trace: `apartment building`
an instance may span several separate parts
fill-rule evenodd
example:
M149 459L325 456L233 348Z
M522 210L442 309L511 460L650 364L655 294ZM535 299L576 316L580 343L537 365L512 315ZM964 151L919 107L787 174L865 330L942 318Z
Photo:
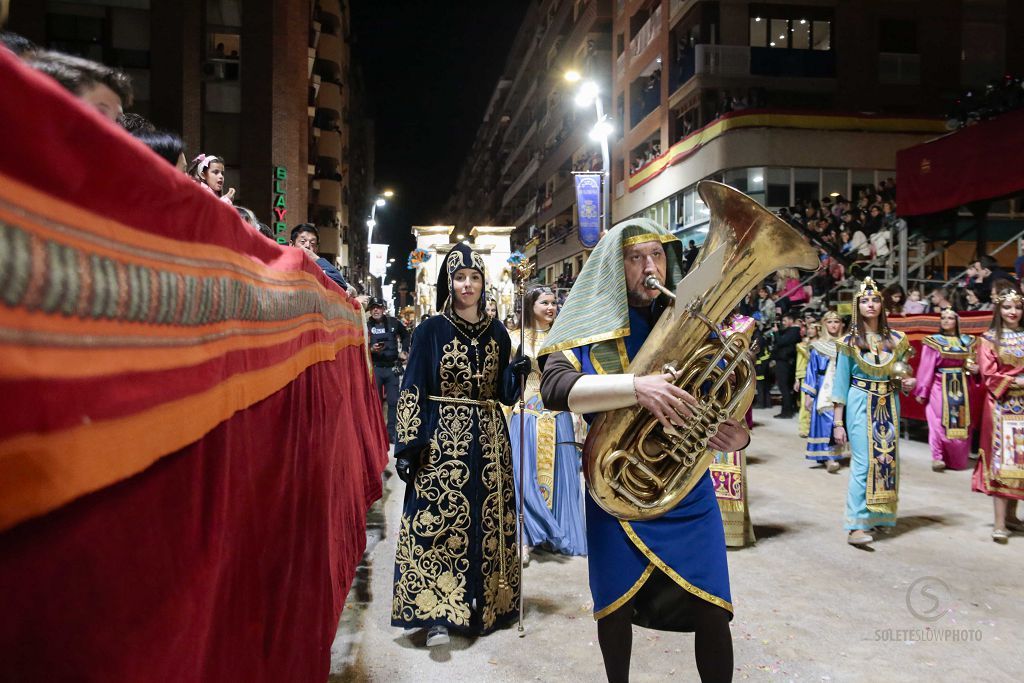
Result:
M894 174L896 151L945 133L944 114L959 91L1022 68L1022 55L1012 47L1024 25L1021 3L999 0L798 0L794 2L731 0L616 0L613 12L613 112L620 126L613 148L613 220L641 214L673 227L681 238L702 243L709 214L694 190L698 180L712 178L731 184L773 209L836 194L850 197Z
M571 68L601 83L610 83L612 0L547 0L531 3L506 62L447 207L449 220L458 227L453 233L468 233L473 225L515 226L514 245L536 261L539 279L553 285L570 283L581 269L587 254L578 238L573 171L600 170L599 147L587 135L595 122L593 108L579 109L574 104L575 87L563 78ZM606 87L605 106L611 104Z
M309 221L320 225L322 255L335 261L352 281L362 281L367 266L365 223L372 182L372 124L363 117L359 71L351 61L351 33L347 3L338 0L12 0L8 28L46 47L90 58L125 70L133 79L137 101L131 110L182 136L189 159L201 152L222 156L226 162L226 185L237 189L236 203L250 208L284 239L293 225Z

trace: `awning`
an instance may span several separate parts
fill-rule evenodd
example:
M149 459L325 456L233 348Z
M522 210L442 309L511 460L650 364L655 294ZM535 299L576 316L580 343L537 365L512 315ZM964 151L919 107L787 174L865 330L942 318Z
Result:
M923 215L956 208L976 201L1001 197L1024 190L1024 165L1020 159L1024 150L1024 110L1019 110L967 127L938 139L897 152L897 197L899 215Z

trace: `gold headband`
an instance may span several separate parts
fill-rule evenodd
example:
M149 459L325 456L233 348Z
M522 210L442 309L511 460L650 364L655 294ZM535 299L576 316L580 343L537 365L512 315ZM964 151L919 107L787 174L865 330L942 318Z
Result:
M1007 302L1014 302L1019 303L1024 301L1024 298L1018 290L1014 289L1006 289L997 295L994 300L998 305Z
M841 316L835 311L829 310L821 317L821 322L827 322L831 320L842 321Z
M861 284L860 288L854 298L858 300L862 297L870 293L876 296L881 296L881 293L874 281L871 277L866 277Z

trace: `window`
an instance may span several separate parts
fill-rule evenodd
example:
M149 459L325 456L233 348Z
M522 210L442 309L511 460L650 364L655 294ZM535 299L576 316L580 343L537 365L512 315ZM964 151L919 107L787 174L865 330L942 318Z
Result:
M816 168L812 169L798 168L794 170L794 201L798 202L801 201L809 202L818 200L821 196L820 183L820 170Z
M826 169L822 171L822 197L830 196L836 193L843 196L847 196L847 184L848 172L844 170Z
M884 19L880 22L879 31L879 52L890 53L917 54L918 50L917 43L917 26L915 22L910 20Z
M788 20L784 19L771 19L769 24L770 28L769 33L769 47L778 48L789 48L788 36L789 32Z
M791 24L790 32L792 40L792 48L797 49L810 49L811 43L811 32L812 24L806 19L801 19L797 20L793 20Z
M771 207L790 206L790 168L768 168L765 174L766 192L765 205Z
M812 44L814 50L822 50L826 51L831 50L831 21L814 21L812 24Z
M749 43L751 47L762 48L813 50L831 50L831 10L824 8L775 5L752 5L750 7L749 27L750 33Z
M750 46L755 47L767 47L767 34L766 30L767 25L765 20L760 17L750 17Z

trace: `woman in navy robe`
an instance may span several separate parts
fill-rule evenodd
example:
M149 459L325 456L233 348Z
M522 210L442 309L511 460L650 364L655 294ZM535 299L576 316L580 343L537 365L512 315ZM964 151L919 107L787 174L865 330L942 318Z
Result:
M516 543L516 508L508 432L499 403L512 406L518 395L518 375L529 373L529 358L509 364L511 343L505 327L486 314L482 294L485 280L483 259L464 244L455 244L441 265L438 283L438 313L416 327L398 404L396 470L407 485L396 553L392 624L404 628L429 627L427 646L449 643L448 628L471 634L485 634L512 621L518 614L521 569Z

